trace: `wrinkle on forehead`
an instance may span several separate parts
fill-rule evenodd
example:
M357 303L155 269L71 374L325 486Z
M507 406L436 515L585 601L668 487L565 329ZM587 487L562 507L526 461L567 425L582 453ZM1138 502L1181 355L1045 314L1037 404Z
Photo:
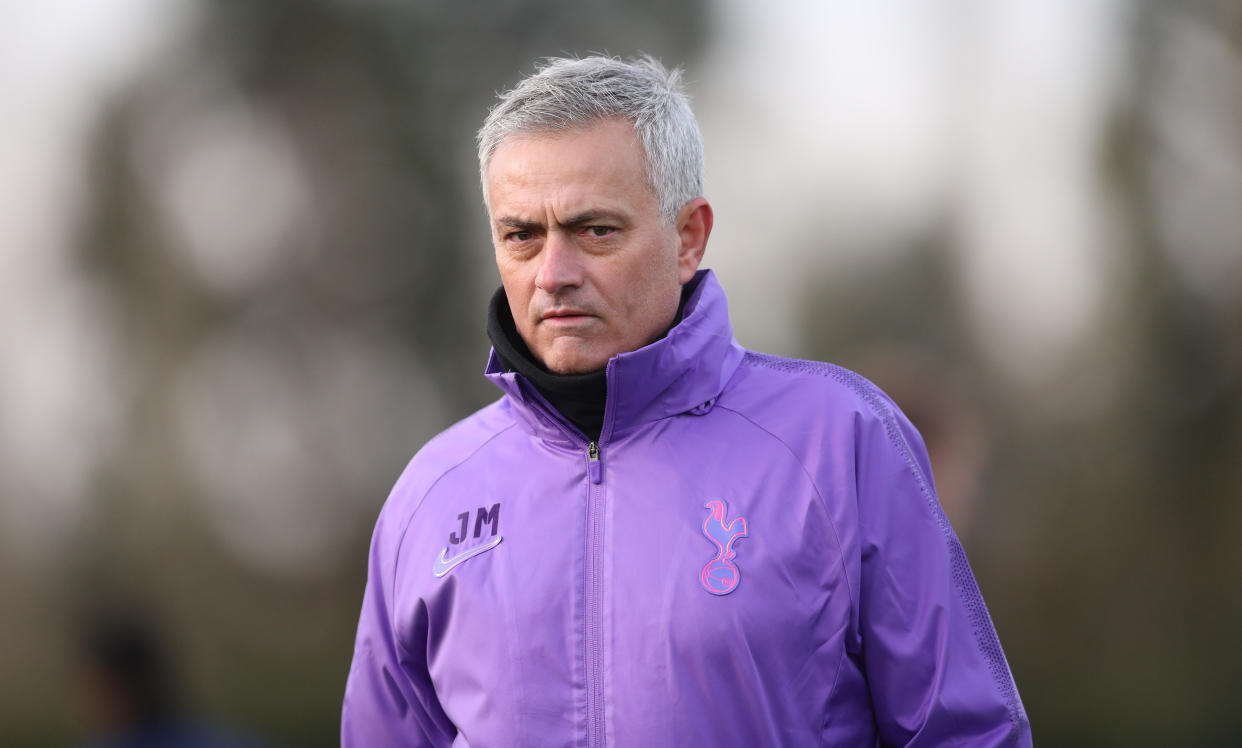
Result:
M602 211L632 215L635 211L658 206L646 178L642 148L628 123L620 120L607 122L592 128L562 132L512 136L501 142L488 168L488 187L489 209L492 215L515 218L525 222L546 221L550 224L568 221L572 216L593 211Z

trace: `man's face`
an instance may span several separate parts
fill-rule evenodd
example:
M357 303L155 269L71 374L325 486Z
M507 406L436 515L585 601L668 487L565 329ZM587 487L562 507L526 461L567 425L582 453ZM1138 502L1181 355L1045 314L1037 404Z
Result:
M689 208L703 202L710 232L710 210L701 199L687 206L672 225L663 220L654 194L645 179L644 152L628 121L608 120L592 127L560 133L510 136L497 147L487 171L488 205L499 272L517 329L532 352L549 370L562 375L601 370L612 356L642 347L662 335L676 315L681 285L693 277L707 237L704 231L698 247L685 248L696 240L683 226Z

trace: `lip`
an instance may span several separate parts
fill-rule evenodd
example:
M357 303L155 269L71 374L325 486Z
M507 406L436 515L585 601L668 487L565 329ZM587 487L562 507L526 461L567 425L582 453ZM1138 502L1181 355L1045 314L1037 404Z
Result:
M559 309L546 312L541 316L541 321L566 321L564 322L578 321L592 316L583 311L571 309Z

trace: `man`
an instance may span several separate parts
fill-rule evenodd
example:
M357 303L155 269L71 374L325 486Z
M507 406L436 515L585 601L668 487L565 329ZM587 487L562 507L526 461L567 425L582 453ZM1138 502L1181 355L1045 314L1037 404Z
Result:
M494 348L485 373L505 396L436 437L413 458L379 516L343 714L342 741L346 746L713 746L1030 745L1026 715L965 557L937 502L925 450L917 433L887 397L859 376L832 366L747 352L732 339L723 290L709 271L698 270L714 219L703 193L699 131L677 78L651 59L630 62L594 57L553 61L501 97L479 134L480 166L502 287L492 300L487 328Z

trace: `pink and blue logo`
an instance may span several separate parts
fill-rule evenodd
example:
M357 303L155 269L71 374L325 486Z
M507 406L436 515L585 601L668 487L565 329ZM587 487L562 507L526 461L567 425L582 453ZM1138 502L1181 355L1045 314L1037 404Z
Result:
M740 580L740 571L732 561L736 554L732 547L737 538L748 536L746 517L738 516L726 524L728 510L724 499L714 498L706 501L704 506L710 510L703 524L703 533L717 548L717 555L703 567L701 574L702 585L709 592L716 595L728 594L736 588Z

